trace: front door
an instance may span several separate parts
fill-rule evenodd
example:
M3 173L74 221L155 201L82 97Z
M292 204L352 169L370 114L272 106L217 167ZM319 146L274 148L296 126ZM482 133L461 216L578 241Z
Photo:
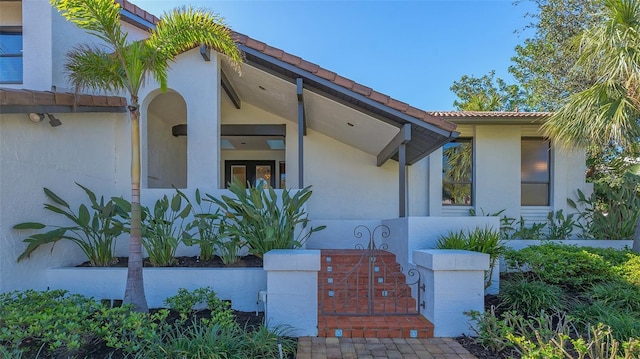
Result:
M229 188L228 187L234 177L236 178L246 185L248 181L252 187L275 188L275 179L276 175L275 170L275 161L271 161L265 160L261 161L249 160L227 160L225 163L225 188Z

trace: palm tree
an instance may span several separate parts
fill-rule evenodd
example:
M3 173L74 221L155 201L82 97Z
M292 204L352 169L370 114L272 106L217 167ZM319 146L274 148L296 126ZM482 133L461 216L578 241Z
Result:
M231 64L238 70L242 59L240 52L231 37L230 31L219 16L206 10L188 7L178 8L164 14L159 22L146 39L134 42L128 41L127 34L121 29L120 14L120 6L112 0L51 0L52 5L69 21L99 39L105 46L95 45L79 45L68 53L65 68L72 83L78 92L85 89L109 91L126 91L130 97L128 107L131 123L131 224L128 271L124 302L132 304L137 311L148 311L143 284L142 265L140 188L140 130L139 123L140 113L138 93L150 76L156 80L162 91L166 91L169 65L179 54L203 44L227 56Z
M576 41L579 57L576 65L578 70L592 72L597 80L595 84L583 91L569 96L563 106L549 118L543 126L544 133L551 138L562 148L586 147L590 144L606 144L613 143L617 146L626 147L637 144L640 134L640 0L607 0L603 22L585 31ZM640 253L640 217L636 227L633 250Z

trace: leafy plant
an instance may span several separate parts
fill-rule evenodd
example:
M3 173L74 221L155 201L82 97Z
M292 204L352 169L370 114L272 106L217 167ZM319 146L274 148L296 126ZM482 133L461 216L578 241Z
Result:
M156 201L153 210L144 207L143 226L143 245L153 266L172 266L175 262L175 254L178 246L182 241L185 236L185 220L189 215L191 211L191 204L187 203L183 209L182 202L182 196L175 194L170 201L166 195Z
M510 236L513 239L529 239L536 240L543 239L544 235L543 231L547 224L545 223L532 223L530 227L526 225L526 220L521 216L517 222L518 226Z
M640 212L640 197L637 192L640 185L640 177L627 173L619 187L598 188L589 198L581 190L577 189L577 202L571 199L567 200L570 206L579 210L579 220L577 226L583 231L580 236L584 238L607 239L633 239L636 221ZM598 197L595 192L599 193Z
M22 241L28 244L24 252L18 257L18 262L30 256L40 246L50 243L54 244L62 239L70 240L82 250L92 266L109 266L117 260L115 256L115 246L117 237L125 231L124 224L117 219L117 215L126 215L125 210L117 205L113 199L106 202L103 196L98 200L95 194L87 188L76 183L79 187L83 189L90 201L91 205L90 210L84 203L79 206L77 212L72 210L69 204L48 188L44 188L45 194L53 204L44 203L44 209L62 216L71 221L73 225L64 226L48 225L35 222L26 222L15 225L13 229L24 230L40 230L48 227L53 229L47 232L33 234Z
M504 215L500 217L500 239L511 239L511 234L514 230L513 225L516 219ZM498 217L507 209L503 209L495 213L485 212L481 207L479 215L473 207L469 211L469 216L494 216Z
M214 202L220 206L229 221L228 233L235 235L247 242L250 253L260 257L272 249L288 249L301 247L308 237L313 233L323 229L327 226L311 227L306 231L309 221L304 205L310 197L312 193L310 186L295 192L292 196L287 189L283 190L280 199L272 188L264 189L251 186L247 189L237 180L230 184L229 189L237 198L232 198L224 195L219 199L213 198ZM295 238L295 230L299 229L299 234Z
M214 253L218 254L224 264L232 264L237 262L240 257L240 250L247 244L233 231L229 231L228 217L221 214L219 207L212 213L213 206L218 207L215 202L215 198L207 193L204 199L201 195L198 189L195 194L195 200L199 210L197 213L192 205L193 213L193 220L186 227L185 235L183 240L186 245L190 246L197 243L200 247L200 260L207 261L213 259ZM194 228L198 230L196 238L188 232ZM178 190L178 193L189 203L191 203L187 196ZM208 206L204 207L207 202Z
M640 353L640 341L635 338L629 338L626 342L621 344L613 335L611 328L605 325L600 324L590 328L588 339L581 337L573 340L568 332L556 332L552 338L545 338L535 331L535 341L524 336L517 336L512 333L508 333L506 337L520 348L523 359L555 359L576 358L580 359L584 358L597 359L630 359L637 358ZM576 357L573 353L577 353Z
M499 233L489 228L477 228L473 230L454 232L450 232L445 236L441 236L436 243L436 248L443 249L461 249L489 254L490 258L490 267L485 276L485 288L488 288L491 284L492 275L496 264L501 255L505 252L504 242L500 238Z
M564 215L562 209L556 212L552 211L547 215L548 223L548 233L546 236L547 239L566 239L570 238L576 225L576 221L574 219L574 214Z
M190 314L200 310L197 308L204 306L211 311L211 321L221 327L229 327L236 324L234 320L234 316L229 303L220 299L210 287L200 288L190 291L184 288L180 288L175 296L166 298L164 302L170 308L178 311L183 322L188 318Z
M535 280L529 280L523 277L503 281L499 295L500 306L507 311L516 311L527 316L535 316L543 312L549 313L562 311L566 309L566 299L564 291L558 286L548 284L544 282Z

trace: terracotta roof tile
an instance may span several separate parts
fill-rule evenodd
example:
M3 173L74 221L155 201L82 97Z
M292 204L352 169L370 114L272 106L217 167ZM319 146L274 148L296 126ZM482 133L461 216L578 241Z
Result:
M267 45L263 42L258 41L249 37L248 37L246 42L245 45L251 48L262 52L263 51L265 50L266 46Z
M126 106L126 101L123 97L98 95L78 95L76 104L76 97L73 93L68 93L41 91L18 89L0 88L0 104L3 106L67 106L72 107L77 104L79 106L104 107L105 111L109 108Z
M232 30L231 36L233 40L237 43L243 44L247 44L246 43L248 39L248 36L245 35L240 33L234 32Z
M295 56L288 53L284 52L282 56L281 60L287 63L297 66L303 60L299 57Z
M371 94L369 96L372 100L376 101L385 105L387 105L390 99L390 96L383 94L374 90L373 90Z
M553 114L550 112L518 112L514 111L504 112L495 112L473 111L433 111L428 113L437 117L451 118L492 118L503 117L532 118L548 117Z
M354 84L352 88L352 91L365 96L369 96L372 93L372 89L369 87L364 86L358 83L353 82L355 83Z
M405 113L410 116L421 119L424 118L427 113L424 111L419 109L412 106L409 106Z
M335 80L335 79L337 75L336 73L325 69L321 67L320 67L316 73L315 74L320 77L326 80L332 81Z
M262 52L264 53L269 56L271 56L280 59L282 58L284 51L271 46L266 46L265 50Z
M355 82L351 80L346 78L339 75L336 75L336 78L332 81L336 84L345 88L350 89L353 87L354 83Z
M59 93L55 93L56 104L69 106L73 106L75 103L75 97L73 94L69 93Z
M409 105L408 104L397 100L392 98L390 98L388 104L387 102L387 106L399 111L404 112L409 108Z
M305 60L302 60L298 66L300 68L311 73L314 73L318 71L320 67L319 65L309 62Z

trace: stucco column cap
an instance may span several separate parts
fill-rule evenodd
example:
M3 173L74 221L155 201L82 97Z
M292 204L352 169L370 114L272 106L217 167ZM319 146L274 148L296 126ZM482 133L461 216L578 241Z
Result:
M438 249L430 249L428 250L413 250L413 262L417 265L435 271L462 271L489 270L490 258L488 254L464 250Z
M264 255L263 266L264 270L269 271L320 271L320 260L321 254L320 250L290 249L279 249L277 250L272 250Z

